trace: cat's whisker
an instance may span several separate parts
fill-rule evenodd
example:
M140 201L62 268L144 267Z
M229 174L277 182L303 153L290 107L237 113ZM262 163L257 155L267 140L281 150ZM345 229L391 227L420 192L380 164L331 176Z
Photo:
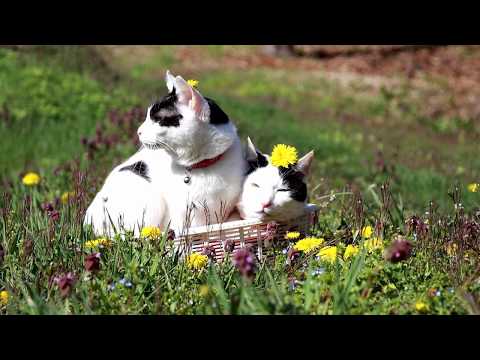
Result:
M157 139L155 145L156 146L159 148L162 147L166 150L171 152L171 153L176 155L176 151L169 145L166 143L162 141Z

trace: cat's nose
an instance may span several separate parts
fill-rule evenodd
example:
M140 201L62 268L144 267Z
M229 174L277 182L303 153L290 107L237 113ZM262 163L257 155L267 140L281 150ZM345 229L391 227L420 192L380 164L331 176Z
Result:
M262 203L262 209L264 209L269 207L273 204L270 202L266 203Z

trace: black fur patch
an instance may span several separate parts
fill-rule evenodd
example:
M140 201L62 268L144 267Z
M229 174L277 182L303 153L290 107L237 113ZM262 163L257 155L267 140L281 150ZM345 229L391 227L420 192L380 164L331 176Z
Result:
M300 202L304 202L307 197L307 188L306 184L303 180L304 178L304 174L294 169L296 168L291 166L287 168L280 167L279 170L280 175L283 179L283 183L290 191L292 199Z
M148 167L146 163L142 161L139 161L127 166L121 168L119 171L131 171L137 175L143 178L149 182L151 181L150 177L148 175Z
M225 124L229 122L229 118L227 114L223 111L215 101L209 98L205 97L205 98L209 105L210 111L210 124L216 125Z
M175 88L169 94L165 96L159 101L153 104L150 110L150 116L151 120L157 123L161 126L168 126L178 127L180 124L180 120L182 116L177 110L175 105L178 99Z
M248 164L249 167L246 174L247 175L251 174L251 173L257 169L262 167L266 167L268 165L268 161L266 157L264 155L257 151L257 157L256 161L249 161Z

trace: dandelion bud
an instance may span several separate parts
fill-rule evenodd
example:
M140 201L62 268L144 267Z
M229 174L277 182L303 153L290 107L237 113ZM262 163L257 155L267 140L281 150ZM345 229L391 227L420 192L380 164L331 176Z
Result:
M234 251L235 245L234 241L232 240L226 240L224 244L224 251L227 253L232 253Z
M174 230L170 229L169 228L167 235L167 240L172 241L175 239L176 235Z
M205 246L201 254L204 255L205 255L212 261L216 261L216 254L215 250L213 246L208 245L206 246Z

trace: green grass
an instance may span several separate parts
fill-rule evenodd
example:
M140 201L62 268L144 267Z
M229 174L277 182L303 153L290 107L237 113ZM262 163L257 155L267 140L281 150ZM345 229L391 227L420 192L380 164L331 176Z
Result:
M457 136L465 130L460 120L432 125L433 120L418 117L418 105L407 101L405 89L373 95L352 92L321 76L266 69L208 71L199 73L200 90L218 101L236 123L243 139L249 135L261 150L269 152L276 143L294 144L302 155L314 148L316 159L310 185L312 201L323 204L317 234L338 247L339 257L335 265L305 254L292 266L286 264L282 247L272 251L273 261L260 263L252 281L243 279L232 263L210 264L201 271L192 271L174 252L165 238L155 239L116 238L111 247L101 249L101 270L92 276L84 268L84 259L91 251L83 245L94 236L79 225L85 207L102 182L106 173L119 161L136 150L130 141L120 142L110 149L100 149L90 161L80 141L82 137L92 137L98 125L103 123L107 133L129 138L124 129L113 126L106 119L109 110L127 110L134 105L147 106L151 99L164 94L163 70L176 64L175 47L162 47L160 52L122 73L114 74L98 61L92 60L92 50L80 47L41 47L24 53L0 49L0 173L2 178L13 182L13 188L5 185L1 191L11 194L11 199L0 199L0 207L9 209L0 218L0 243L6 254L0 266L0 289L10 292L9 304L0 310L7 313L186 314L413 314L417 300L425 302L432 314L464 314L473 311L458 295L460 290L476 293L478 286L466 280L477 264L471 259L461 264L461 270L453 268L454 260L445 253L444 244L455 238L453 222L456 216L448 192L457 181L462 189L462 203L467 213L479 205L479 194L466 192L466 183L478 181L480 161L468 136L446 148L438 140L447 133ZM329 204L321 196L353 186L359 189L364 201L364 220L372 226L383 216L380 185L389 178L393 195L392 216L385 220L382 235L387 248L396 234L403 234L414 244L414 256L395 265L383 259L381 250L360 254L346 262L341 257L347 241L361 246L362 239L351 237L352 229L361 226L350 196L340 196ZM430 199L439 204L439 211L448 218L427 245L416 240L403 224L411 214L425 215ZM73 203L55 205L61 218L53 223L40 204L54 201L64 192L73 190L83 195ZM63 299L52 278L68 271L74 272L77 279L69 297ZM87 175L81 185L75 183L74 172L63 170L52 174L59 165L71 164L76 158ZM41 185L31 188L21 184L19 173L34 170L42 176ZM383 150L389 172L381 173L374 164L376 150ZM231 50L227 47L207 47L203 52L206 56L219 57ZM117 282L123 278L130 280L133 287L125 287ZM28 194L32 200L32 207L23 205ZM431 289L440 290L440 296L429 296Z
M127 108L137 102L138 98L132 95L124 88L109 90L99 82L81 74L50 65L34 57L20 56L14 52L0 49L0 105L3 110L3 118L0 127L3 140L0 144L0 172L4 175L13 175L28 168L43 169L52 168L60 163L71 159L82 151L80 139L93 133L97 124L105 119L107 110L114 108ZM6 118L8 113L8 123Z

